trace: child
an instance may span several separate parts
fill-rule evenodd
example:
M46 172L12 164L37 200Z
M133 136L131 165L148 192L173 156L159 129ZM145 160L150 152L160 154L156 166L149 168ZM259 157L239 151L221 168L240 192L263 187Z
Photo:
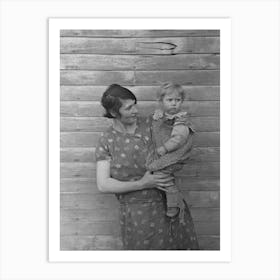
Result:
M192 139L194 131L192 124L188 121L187 112L180 110L184 100L184 90L180 85L168 82L162 85L158 93L158 97L161 108L155 111L152 117L152 144L146 164L147 169L152 172L162 172L170 174L180 170L185 162L189 157L192 146ZM176 216L180 209L183 209L182 198L179 191L174 182L170 187L160 188L166 192L167 204L167 210L166 214L168 217L172 217Z

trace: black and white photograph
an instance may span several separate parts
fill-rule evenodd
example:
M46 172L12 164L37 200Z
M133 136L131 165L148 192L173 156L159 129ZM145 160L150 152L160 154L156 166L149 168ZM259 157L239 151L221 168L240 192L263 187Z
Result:
M133 1L64 0L58 1L0 0L0 150L0 279L13 280L17 279L106 280L153 279L157 280L182 279L210 280L235 279L275 280L279 278L279 105L279 5L279 0L213 0Z
M173 250L219 250L219 213L220 209L219 196L219 168L220 164L219 129L219 117L220 35L219 30L61 30L60 44L61 126L61 250Z
M190 251L220 251L221 246L220 149L220 93L221 65L220 60L221 30L212 28L126 29L73 29L60 27L57 31L59 38L59 79L59 127L59 243L59 250L64 252L87 251ZM223 209L228 221L231 220L227 209ZM224 89L224 93L230 99L230 92ZM223 188L229 190L229 184Z

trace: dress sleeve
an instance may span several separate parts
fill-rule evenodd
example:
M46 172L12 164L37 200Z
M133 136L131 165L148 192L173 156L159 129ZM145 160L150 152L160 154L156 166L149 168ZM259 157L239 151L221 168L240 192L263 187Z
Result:
M99 138L98 143L96 147L95 154L96 161L107 160L111 160L112 156L109 148L108 137L106 137L106 133Z

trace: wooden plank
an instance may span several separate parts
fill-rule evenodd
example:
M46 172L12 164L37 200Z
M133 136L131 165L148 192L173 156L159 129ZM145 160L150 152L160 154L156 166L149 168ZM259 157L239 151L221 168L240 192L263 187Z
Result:
M63 250L118 250L122 250L122 243L120 237L108 235L81 236L69 235L71 236L61 236L60 241L60 249ZM203 236L198 236L198 240L200 248L200 250L219 250L220 246L220 240L219 236L215 235L201 235Z
M98 55L76 54L61 54L60 59L60 69L63 70L121 70L135 70L136 61L139 59L135 56L127 55Z
M187 53L220 53L220 41L219 37L169 37L171 38L165 37L167 38L161 38L160 40L156 38L147 38L135 39L136 51L139 54L154 54L171 55Z
M77 54L62 54L60 57L60 68L63 70L135 70L170 70L213 69L219 69L220 65L220 56L215 54L180 54L173 56L166 56L144 55L141 56L137 55L99 55Z
M60 161L63 162L95 162L95 148L82 148L76 147L78 148L62 148L60 151ZM203 147L199 148L197 147L193 149L190 161L201 162L219 161L220 157L220 148L216 147Z
M153 37L151 38L160 37L183 37L187 36L196 37L200 37L204 36L209 37L213 36L216 37L220 36L219 30L182 30L184 29L175 30L177 29L167 30L162 29L158 30L129 30L131 29L123 30L83 30L76 29L74 30L60 30L60 37L101 37L120 38L125 37L123 38L130 37Z
M96 101L100 102L102 96L104 92L107 88L107 86L75 86L61 86L61 101ZM220 98L220 86L202 86L198 85L196 86L183 86L186 96L186 100L195 101L218 101ZM157 99L157 93L160 86L128 86L127 88L131 90L136 96L138 101L153 101Z
M212 207L219 208L220 206L220 192L218 191L182 191L183 194L186 200L189 207Z
M90 71L68 70L61 70L60 75L60 81L61 85L109 85L115 83L119 83L125 85L134 84L134 71L107 71L105 74L104 71Z
M198 222L194 222L195 229L197 234L200 235L220 235L220 223L218 222L200 221L196 221Z
M60 120L60 131L63 132L71 131L74 132L103 132L107 130L112 123L112 120L107 118L101 117L61 117Z
M95 178L96 174L96 164L94 163L60 163L60 177L63 178Z
M61 70L60 75L60 85L109 85L115 83L121 84L125 86L132 85L159 85L167 81L172 81L184 85L193 85L218 86L219 84L220 70L179 70L157 71L106 71L106 73L103 71L70 70Z
M201 176L203 177L208 176L215 177L219 176L220 168L220 162L197 162L191 161L186 163L181 171L177 172L177 176L197 177ZM72 163L68 163L62 162L60 165L60 174L61 178L94 178L96 171L96 163L82 163L78 162Z
M119 211L114 211L110 208L106 209L102 208L103 209L97 209L93 210L89 209L63 209L63 207L60 211L61 215L61 220L64 223L94 223L98 222L102 223L107 222L107 223L112 222L119 223ZM203 222L220 223L220 208L191 208L191 212L194 222Z
M203 207L203 208L196 207L192 207L191 209L190 207L191 214L194 222L200 221L201 222L213 222L220 223L220 209L218 208L207 208Z
M104 115L104 108L100 104L100 102L92 101L93 102L83 101L64 101L60 103L60 113L61 117L100 117ZM220 101L185 101L182 106L182 110L186 110L190 116L213 116L218 117L220 112ZM145 116L152 114L157 107L158 109L158 103L155 101L140 101L136 104L140 115Z
M214 53L216 54L220 52L220 42L219 37L167 37L159 39L157 38L89 38L67 37L62 37L60 41L60 50L61 54L101 54L112 55L131 54L135 55L140 54L173 55L191 53Z
M104 222L97 221L93 223L85 222L71 222L71 223L62 221L60 225L60 233L62 236L65 235L77 235L81 236L86 235L111 235L115 236L120 234L120 227L118 221L114 221ZM215 231L215 230L213 223L209 225L210 229L209 232L210 234ZM203 228L203 224L198 226L200 231L200 227L202 232L207 234L207 230L206 232Z
M62 148L60 151L60 162L95 162L95 148Z
M220 148L218 147L194 147L192 151L192 153L189 160L191 162L207 162L220 161Z
M62 208L73 209L91 209L95 211L96 209L109 208L117 213L118 211L119 204L115 195L111 194L104 194L100 193L92 195L93 194L77 194L61 193L60 198L60 207Z
M95 235L93 236L61 236L60 241L60 250L72 250L70 251L77 250L121 250L122 248L122 243L120 237L117 237L109 235Z
M220 145L220 133L218 132L199 132L194 135L194 142L193 140L194 147L219 147Z
M78 222L82 223L86 222L90 223L101 222L108 222L119 221L119 210L114 210L113 212L111 207L107 208L95 209L94 210L90 209L67 209L61 208L60 211L60 219L65 223L73 223ZM212 208L208 208L206 209L210 209Z
M60 131L63 132L102 132L106 131L112 123L112 120L107 118L101 117L60 117ZM193 124L195 128L196 132L208 132L219 131L220 125L219 117L191 117L190 119Z
M190 118L190 119L193 124L195 128L196 132L216 132L220 131L220 118L218 117L202 117L198 116L196 117L194 116Z
M99 137L100 137L101 133L97 132L61 132L60 135L60 144L61 148L72 147L94 147L97 145ZM220 133L218 132L197 132L194 136L194 147L219 147L220 143Z
M81 194L86 193L100 193L96 186L96 179L94 173L92 178L61 178L60 183L60 192L77 193ZM176 176L177 180L180 185L180 190L194 190L198 191L213 190L219 190L220 186L220 182L219 177L215 178L215 177L206 178L194 177Z
M220 71L218 70L173 70L173 71L170 70L166 71L139 71L135 72L135 85L158 85L166 81L172 81L184 85L219 85Z
M105 30L101 29L97 30L88 30L90 29L82 30L76 29L72 30L68 29L70 30L60 30L60 36L63 37L113 37L111 38L117 37L115 38L124 37L135 37L136 32L134 31L136 30Z
M74 37L64 38L62 37L60 41L60 50L61 54L77 53L80 54L127 54L131 53L132 54L136 54L136 46L134 38L128 39L96 38L80 38Z
M94 209L109 208L113 211L118 211L118 202L116 197L112 194L105 194L101 193L97 194L87 194L65 193L61 193L61 208L80 209ZM183 194L187 202L190 207L212 207L219 208L219 191L183 191Z
M176 174L176 178L179 187L181 191L188 190L204 191L207 190L219 190L220 188L220 183L219 176L216 177L214 176L204 178L202 177L187 177L183 175Z
M216 235L205 235L201 236L198 236L198 240L200 248L200 250L220 250L220 237Z
M102 222L98 221L94 223L86 222L74 222L70 223L66 222L61 222L60 229L61 235L77 235L81 236L86 235L111 235L115 236L120 234L120 227L118 221ZM198 221L194 223L195 225L196 233L199 235L220 235L220 227L219 223L215 222L204 222Z

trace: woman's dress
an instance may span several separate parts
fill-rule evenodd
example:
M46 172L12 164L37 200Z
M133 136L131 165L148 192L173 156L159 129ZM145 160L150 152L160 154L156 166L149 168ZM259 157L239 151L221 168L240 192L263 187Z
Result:
M120 203L120 220L121 234L123 245L123 249L128 250L199 250L198 242L189 208L185 202L184 217L183 223L179 218L179 215L173 218L166 217L166 197L164 192L156 188L134 191L118 194L116 196ZM151 139L151 126L150 119L140 119L139 117L136 130L133 135L120 132L111 127L100 137L96 150L96 160L110 160L110 173L112 178L122 181L131 181L138 180L146 173L145 164Z

